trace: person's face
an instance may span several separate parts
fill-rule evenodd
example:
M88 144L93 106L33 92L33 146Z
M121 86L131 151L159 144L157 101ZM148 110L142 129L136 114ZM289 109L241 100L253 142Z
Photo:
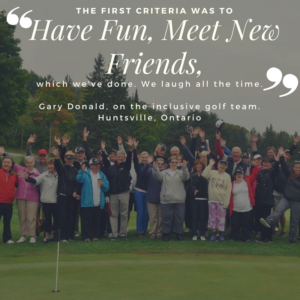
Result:
M30 170L32 170L34 167L34 161L26 161L25 163L25 167Z
M246 157L243 157L243 161L247 164L251 163L250 162L250 158Z
M7 158L5 158L2 163L2 168L3 166L4 170L9 171L12 167L12 160Z
M182 163L182 159L181 156L178 156L178 164L181 164Z
M111 162L115 162L117 158L115 153L113 152L112 151L109 155L109 158Z
M165 156L166 150L167 149L162 148L158 151L159 153L158 152L159 156Z
M227 164L223 163L218 163L218 171L221 172L225 172L227 167Z
M178 149L173 149L171 152L171 156L179 156L180 152Z
M160 160L158 162L157 160L157 164L159 169L160 170L164 169L164 162Z
M285 161L288 162L289 161L291 157L290 153L286 152L285 154L284 152Z
M232 156L234 161L236 161L240 160L241 156L241 152L240 148L236 147L235 146L232 150Z
M142 155L141 156L141 160L142 164L147 164L149 155L145 154L144 154Z
M66 158L65 159L66 165L68 166L72 166L74 162L74 159Z
M47 166L47 170L51 173L55 171L55 169L54 164L50 163L48 163Z
M75 152L76 160L80 162L84 160L85 154L85 152L77 152L76 154Z
M237 173L235 176L236 180L238 181L242 181L244 177L244 175L240 173Z
M262 159L260 158L258 158L254 160L256 165L261 166L262 162Z
M39 158L40 163L44 164L46 162L47 156L48 155L43 154L41 154L38 156Z
M201 172L202 170L202 164L199 164L199 162L196 166L196 170L197 172Z
M178 160L176 159L177 160L173 159L172 159L170 163L170 169L174 169L172 170L177 169Z
M200 161L204 163L205 167L207 164L207 156L201 156L200 159Z
M122 154L118 154L120 155L117 155L117 163L120 164L124 162L125 158L126 157Z
M102 157L102 155L97 155L97 158L101 163L103 158Z
M271 163L267 161L263 161L262 164L263 168L265 169L269 169L271 167Z
M294 167L294 172L296 176L299 176L300 174L300 164L295 164Z
M267 157L271 159L274 159L275 155L275 153L273 149L269 149L267 152Z
M100 164L96 164L94 165L90 165L90 169L91 169L93 173L95 173L99 172L100 168Z

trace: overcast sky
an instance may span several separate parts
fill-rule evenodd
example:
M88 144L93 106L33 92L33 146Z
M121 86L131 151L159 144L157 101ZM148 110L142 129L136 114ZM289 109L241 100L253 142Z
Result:
M34 27L24 29L18 26L15 36L21 40L23 67L44 76L50 74L59 82L69 73L74 81L86 81L86 75L93 70L94 59L100 51L104 55L107 68L112 53L123 53L126 58L139 58L139 53L144 52L143 61L152 58L170 59L171 63L182 57L182 52L187 52L187 61L193 58L198 60L194 68L201 71L201 75L197 80L196 75L165 75L161 74L135 75L132 67L128 70L127 81L132 81L138 90L140 99L148 103L164 104L169 103L178 104L185 103L205 105L210 104L226 103L226 110L214 111L227 122L244 126L249 130L253 127L263 132L267 126L272 123L275 130L283 130L293 134L298 129L299 119L299 88L291 95L282 98L278 96L289 92L282 84L271 90L263 92L263 88L273 85L266 77L267 70L272 67L278 67L284 75L293 74L299 78L299 22L300 0L295 0L277 1L279 0L225 1L212 1L195 1L190 0L180 1L132 1L76 1L78 0L66 1L1 0L0 9L8 11L20 5L16 12L19 16L29 10L33 10L28 16L34 20L41 20L41 26L47 20L53 20L50 31L57 25L80 25L82 29L87 25L94 25L90 40L85 42L80 40L72 41L29 41ZM183 20L188 20L185 34L192 25L197 25L201 28L206 25L214 25L217 20L223 26L218 29L219 40L212 42L211 37L206 41L187 41L185 36L185 41L162 41L167 25L167 20L173 20L176 29ZM116 41L116 29L106 41L99 41L104 27L104 20L118 20L118 25L147 25L147 34L153 39L150 44L140 41ZM248 37L250 30L256 25L278 25L280 29L279 38L274 42L258 40L250 41ZM175 15L139 15L134 12L137 7L185 7L187 14ZM237 34L229 44L224 40L230 37L233 26L233 20L238 20L242 28L250 17L253 21L246 26L247 39L241 41ZM101 7L131 7L131 13L123 15L101 15ZM175 82L190 81L192 87L180 89L176 88L160 88L161 80ZM230 111L230 104L255 104L261 110L253 111ZM235 88L234 83L241 80L260 83L260 88ZM191 7L215 8L215 14L206 14L195 15L191 14ZM78 15L75 7L96 7L97 15ZM232 88L213 88L213 81L231 82ZM142 88L141 83L143 79L157 82L157 88ZM209 88L195 88L195 81L209 80ZM219 13L219 7L232 7L233 13L229 15Z

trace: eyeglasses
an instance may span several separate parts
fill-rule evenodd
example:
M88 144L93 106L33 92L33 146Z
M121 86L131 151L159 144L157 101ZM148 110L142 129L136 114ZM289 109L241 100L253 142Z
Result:
M174 164L175 164L179 163L177 161L175 162L170 162Z

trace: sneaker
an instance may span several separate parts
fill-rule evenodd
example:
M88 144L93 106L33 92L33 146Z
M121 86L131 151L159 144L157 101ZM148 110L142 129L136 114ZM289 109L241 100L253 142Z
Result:
M120 238L122 239L120 240L126 241L127 240L127 236L126 235L122 235Z
M252 240L248 239L244 242L248 243L251 242L251 241Z
M83 241L87 242L90 242L90 239L86 239Z
M279 229L277 225L275 228L275 232L278 232Z
M264 226L268 228L271 228L271 226L269 222L262 218L260 219L260 223Z
M186 228L184 232L187 233L189 233L190 232L190 228Z
M17 243L21 243L26 241L26 239L23 235L17 242Z
M216 235L214 233L210 238L211 243L212 242L214 242L218 239L216 239Z
M44 242L47 243L53 241L57 240L56 239L55 233L51 233L45 240L44 238Z
M36 243L36 238L35 237L31 237L29 242L32 243Z
M110 240L111 241L115 241L115 237L111 237Z
M155 235L154 234L150 234L149 238L151 239L155 239Z
M225 240L225 239L224 235L221 235L220 233L219 237L219 241L224 242Z
M95 241L99 241L99 239L98 238L94 238L91 240Z
M193 241L197 241L197 236L196 235L192 237L192 239Z
M261 240L260 243L268 243L272 242L268 239L263 239L265 240Z
M141 238L145 237L144 236L143 233L138 233L138 237Z
M110 232L108 235L108 238L112 238L113 236L112 232L111 234Z
M13 240L9 240L5 243L9 244L13 244L15 242Z
M206 241L206 237L204 236L200 236L200 240L202 241Z
M180 241L184 240L183 239L183 236L180 234L177 235L177 240Z
M76 230L74 234L75 237L79 237L79 234Z
M64 239L64 240L59 241L62 243L69 243L68 240Z
M280 236L283 237L287 236L286 235L286 232L281 232Z
M164 242L168 242L169 240L169 234L164 234L163 239Z

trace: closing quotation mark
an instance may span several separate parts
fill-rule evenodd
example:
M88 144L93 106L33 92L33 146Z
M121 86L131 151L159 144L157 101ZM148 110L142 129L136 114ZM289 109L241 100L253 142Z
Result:
M7 23L11 25L15 25L18 24L19 20L19 17L15 14L13 14L14 11L20 8L18 7L16 7L9 12L7 16ZM30 28L32 24L32 20L25 16L29 13L33 11L31 10L23 14L20 19L20 26L23 28Z
M277 68L273 67L268 70L266 75L269 81L274 82L274 83L271 87L264 89L264 91L272 89L279 85L282 79L282 82L285 87L290 89L291 90L287 93L279 96L279 97L283 97L287 96L292 93L297 89L298 85L299 82L297 77L296 76L292 74L288 74L284 76L283 81L282 78L282 71Z

